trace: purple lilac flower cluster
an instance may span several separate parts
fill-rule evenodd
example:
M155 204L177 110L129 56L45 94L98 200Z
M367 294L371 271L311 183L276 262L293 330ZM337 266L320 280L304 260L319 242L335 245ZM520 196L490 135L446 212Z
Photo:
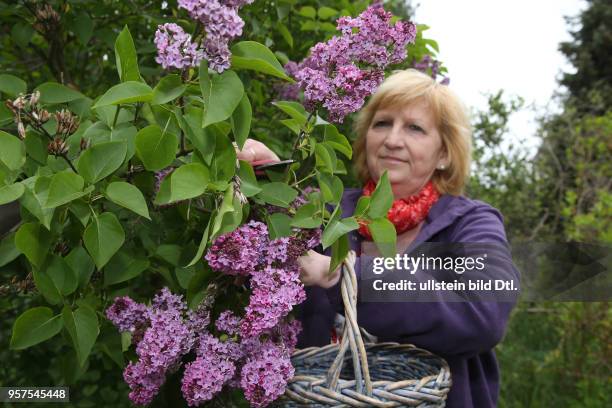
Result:
M242 389L252 406L263 407L276 399L283 393L287 383L294 373L289 357L294 350L301 327L300 321L284 319L273 328L262 331L262 336L238 337L243 319L228 310L223 311L215 321L216 331L226 334L219 338L207 331L210 320L210 303L203 301L197 309L188 311L182 296L173 294L165 287L153 299L150 306L138 303L127 297L118 297L106 312L107 317L121 332L133 332L140 328L144 334L135 342L138 360L128 364L124 371L124 378L130 389L129 397L135 404L144 405L150 404L166 380L166 375L180 369L183 357L191 351L195 352L196 359L185 364L181 387L183 395L189 406L197 406L213 398L226 386Z
M268 232L265 224L253 221L242 226L230 233L222 235L215 240L205 257L210 266L216 271L231 275L240 275L249 276L256 266L261 263L262 249L266 245Z
M406 45L416 38L416 27L413 23L399 21L393 26L389 24L392 14L384 10L381 3L374 3L356 18L344 17L337 20L337 28L343 35L333 37L325 43L319 43L312 47L309 56L301 62L295 75L300 87L304 89L305 105L311 111L320 105L328 110L330 121L342 122L345 116L360 109L368 95L373 93L384 79L384 70L388 65L398 63L406 58Z
M242 34L244 23L237 10L247 4L251 4L254 0L178 0L178 6L186 10L192 18L203 25L205 35L202 41L202 49L198 49L198 43L193 43L191 36L187 34L177 24L168 24L160 25L156 34L156 43L158 50L157 62L161 63L164 68L169 68L173 67L181 69L198 65L201 59L205 58L209 63L209 67L220 73L229 68L231 53L229 47L230 42Z
M265 331L265 341L258 337L242 337L239 342L233 338L222 341L206 332L200 334L199 345L196 351L197 358L186 366L181 388L184 396L190 406L196 406L213 398L226 385L233 388L242 388L251 405L255 407L264 407L279 397L284 392L287 382L295 373L290 361L290 355L294 351L301 325L300 321L282 322L274 331ZM240 319L230 311L225 311L218 318L216 324L218 329L232 332L237 329Z
M181 27L173 23L167 23L159 26L155 34L155 38L154 42L157 48L158 52L156 60L165 69L175 68L182 69L193 66L198 66L204 55L203 51L198 49L197 44L193 43L190 35L186 33Z
M417 70L430 75L435 81L437 78L440 74L440 68L441 62L433 58L429 54L425 54L419 62L414 62L413 67ZM447 86L450 82L450 78L444 76L440 82L440 83Z
M128 297L116 298L114 303L106 311L107 318L121 331L134 332L137 328L143 332L142 336L132 337L132 342L137 343L136 350L138 361L129 363L124 372L124 378L131 390L129 397L135 404L144 405L150 403L165 380L166 374L179 368L181 363L181 357L190 351L194 344L194 333L190 328L189 322L183 318L186 306L181 296L172 294L167 288L163 288L154 298L150 307L136 302Z
M256 221L252 221L232 232L221 236L214 241L205 258L213 270L230 275L250 276L251 294L250 300L240 327L241 337L255 337L267 330L276 327L295 305L305 301L305 291L299 277L298 257L320 243L320 230L311 230L299 231L294 237L285 237L269 240L266 224Z

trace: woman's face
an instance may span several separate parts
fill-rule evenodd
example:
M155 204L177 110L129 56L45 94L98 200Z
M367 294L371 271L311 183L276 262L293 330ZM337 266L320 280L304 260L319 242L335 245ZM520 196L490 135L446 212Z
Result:
M366 156L369 173L374 181L378 180L386 169L395 197L400 198L417 193L430 179L436 168L441 165L448 165L442 143L441 137L435 124L433 115L425 101L418 100L409 105L398 107L390 107L378 110L373 117L366 136Z

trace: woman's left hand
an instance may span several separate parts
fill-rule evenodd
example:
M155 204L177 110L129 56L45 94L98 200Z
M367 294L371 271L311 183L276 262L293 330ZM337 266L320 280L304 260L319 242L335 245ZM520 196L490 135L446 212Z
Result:
M313 250L309 250L307 254L298 258L298 263L300 267L300 278L306 287L316 285L326 289L335 285L340 280L340 266L335 270L333 274L329 275L329 270L331 259L331 257L320 254Z

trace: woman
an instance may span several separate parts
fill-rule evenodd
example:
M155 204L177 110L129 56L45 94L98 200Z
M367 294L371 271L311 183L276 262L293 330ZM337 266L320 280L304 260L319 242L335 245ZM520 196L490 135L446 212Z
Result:
M461 196L469 172L471 143L469 122L462 104L448 87L437 83L428 76L412 69L395 73L386 79L359 114L356 123L358 138L354 147L357 171L365 185L364 189L346 189L341 204L344 218L352 215L357 201L363 194L370 194L380 176L387 170L395 201L387 217L396 225L398 254L405 254L422 242L469 242L507 244L502 217L498 210L483 202ZM513 303L483 302L366 302L362 300L358 306L358 324L380 340L414 344L444 357L449 364L453 382L447 401L448 407L496 407L499 389L499 371L493 348L502 338ZM340 294L340 270L328 277L330 257L312 251L300 259L302 280L307 287L307 300L299 307L298 314L304 328L298 347L329 345L335 313L342 309ZM250 161L279 158L261 143L249 140L238 157ZM373 254L366 226L350 235L351 247L361 256ZM519 278L506 249L501 255L507 261L504 273L514 278ZM358 278L363 267L357 259Z

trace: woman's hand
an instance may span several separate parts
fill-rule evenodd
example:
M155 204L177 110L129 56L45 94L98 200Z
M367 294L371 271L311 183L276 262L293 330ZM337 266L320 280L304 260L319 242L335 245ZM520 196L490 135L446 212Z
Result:
M300 278L305 286L309 286L316 285L326 289L335 285L340 280L340 267L337 268L331 276L328 276L329 266L330 268L331 257L320 254L310 249L307 254L298 258L298 263L300 267Z
M246 161L252 164L256 162L267 162L271 163L280 161L279 157L270 149L264 144L260 142L253 139L247 139L244 144L242 150L236 149L238 159Z

